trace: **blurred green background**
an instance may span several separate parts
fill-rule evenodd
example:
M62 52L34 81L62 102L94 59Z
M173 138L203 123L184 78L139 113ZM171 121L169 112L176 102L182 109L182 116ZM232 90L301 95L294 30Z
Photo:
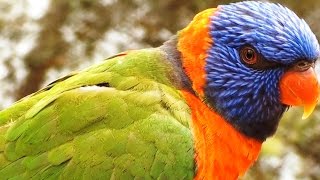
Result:
M66 74L70 71L83 68L101 60L115 53L125 50L159 46L171 36L188 24L196 13L207 8L236 1L218 0L163 0L159 1L149 0L80 0L76 1L54 0L16 0L10 1L0 0L0 110L7 107L15 101L37 90L56 78ZM312 117L306 120L301 120L302 113L300 109L294 108L285 114L275 136L267 140L263 147L262 153L258 161L242 179L257 179L261 180L278 179L320 179L320 108L316 109ZM273 1L289 7L306 20L319 39L320 36L320 0L275 0Z

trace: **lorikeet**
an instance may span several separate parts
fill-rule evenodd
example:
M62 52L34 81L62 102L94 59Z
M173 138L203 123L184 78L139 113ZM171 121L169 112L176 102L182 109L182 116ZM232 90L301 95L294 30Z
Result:
M289 106L303 106L305 110L304 119L312 112L317 102L319 87L314 70L314 64L319 55L319 43L307 24L288 9L278 4L248 1L223 5L199 13L190 24L161 47L125 52L112 57L99 64L59 79L41 90L22 99L9 108L0 112L0 179L174 179L236 179L243 174L257 158L263 141L274 133L282 115Z

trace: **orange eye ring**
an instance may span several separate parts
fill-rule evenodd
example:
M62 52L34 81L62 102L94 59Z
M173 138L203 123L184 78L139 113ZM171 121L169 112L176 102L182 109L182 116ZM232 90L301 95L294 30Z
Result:
M256 63L257 63L257 54L255 49L251 47L248 46L243 48L240 51L240 56L242 60L246 63L250 65L252 65Z

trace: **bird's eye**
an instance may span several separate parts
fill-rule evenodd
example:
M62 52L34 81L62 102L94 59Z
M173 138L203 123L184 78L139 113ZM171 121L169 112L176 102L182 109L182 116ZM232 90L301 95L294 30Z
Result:
M239 50L239 54L241 61L242 62L248 67L257 70L261 70L275 68L276 68L282 65L281 64L277 62L273 61L268 61L270 60L265 59L265 57L255 49L255 47L249 44L242 46ZM300 66L302 66L301 64Z
M255 49L251 47L245 46L247 47L243 47L240 51L240 56L243 61L248 64L251 65L255 64L257 61L257 54Z

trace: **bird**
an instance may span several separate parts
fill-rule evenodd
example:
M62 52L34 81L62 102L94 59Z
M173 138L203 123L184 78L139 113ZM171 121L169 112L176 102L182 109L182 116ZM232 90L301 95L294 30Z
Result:
M316 37L306 22L285 6L268 2L246 1L217 6L206 10L196 15L188 25L159 47L122 52L84 70L76 71L49 84L40 90L23 98L0 112L0 179L193 179L202 180L239 179L257 159L264 141L275 133L279 122L284 112L292 106L300 106L304 108L303 118L307 118L312 112L317 104L319 93L319 85L315 72L315 63L319 56L319 45Z

